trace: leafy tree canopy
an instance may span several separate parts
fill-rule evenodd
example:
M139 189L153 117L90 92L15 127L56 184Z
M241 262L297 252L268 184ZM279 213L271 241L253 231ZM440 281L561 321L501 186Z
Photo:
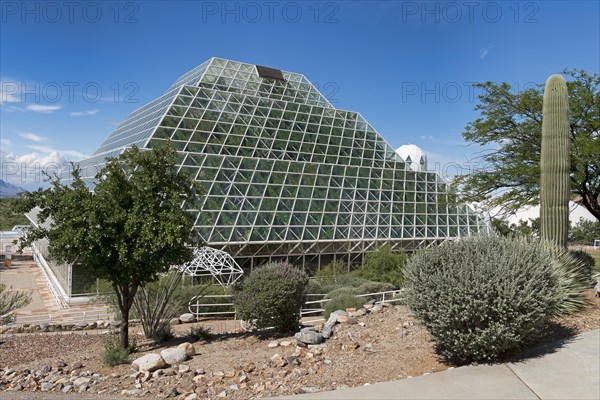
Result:
M193 241L192 222L188 214L181 207L182 203L194 201L194 190L192 178L183 173L178 173L176 165L177 154L168 144L151 150L143 151L135 147L128 149L116 158L109 158L105 167L96 175L94 188L91 192L82 178L78 169L74 169L72 182L68 185L63 184L57 175L52 178L50 188L24 194L18 205L20 211L25 212L37 206L43 210L38 214L40 227L32 229L21 245L21 249L38 239L45 238L49 239L49 255L60 263L77 263L85 265L98 277L109 281L114 289L122 316L121 333L121 344L125 349L128 344L128 325L129 311L138 288L155 280L172 265L179 265L191 259L191 249L187 246ZM44 222L51 219L50 228L44 228Z
M577 224L572 227L569 234L569 241L573 243L584 244L590 245L594 243L594 240L600 240L600 221L592 221L580 218Z
M462 201L484 202L491 207L501 206L505 212L514 211L524 206L539 204L540 156L541 140L543 84L516 93L509 83L486 82L475 85L483 91L479 97L479 104L474 108L482 113L477 119L466 126L463 136L465 140L479 145L485 148L475 160L479 166L473 173L456 178L456 184L460 187ZM572 199L582 205L600 221L599 197L600 193L600 74L589 74L582 70L564 70L569 91L571 155L571 179Z

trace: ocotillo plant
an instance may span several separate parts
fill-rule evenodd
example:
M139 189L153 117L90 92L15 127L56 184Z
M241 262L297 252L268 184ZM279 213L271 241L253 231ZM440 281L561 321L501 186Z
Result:
M565 79L560 75L556 74L549 77L546 83L543 98L543 113L542 128L540 201L541 205L540 218L541 238L553 242L557 245L566 248L569 222L569 211L568 206L570 194L570 149L568 113L569 113L567 85Z

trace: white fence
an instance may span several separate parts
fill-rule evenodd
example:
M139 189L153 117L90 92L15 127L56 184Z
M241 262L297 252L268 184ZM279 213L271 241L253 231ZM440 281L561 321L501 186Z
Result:
M232 299L233 295L206 295L193 297L188 304L188 311L198 317L229 316L237 319ZM325 294L309 294L306 296L317 300L306 300L301 311L301 317L305 317L317 314L318 316L324 311L323 304L332 299L325 299ZM355 297L376 298L375 304L379 304L384 302L391 303L402 300L401 294L403 290L395 290L391 291L385 291L358 295ZM222 299L226 302L218 303L200 303L200 301L208 299ZM226 308L216 311L212 311L217 307ZM312 322L321 320L323 318L307 321Z

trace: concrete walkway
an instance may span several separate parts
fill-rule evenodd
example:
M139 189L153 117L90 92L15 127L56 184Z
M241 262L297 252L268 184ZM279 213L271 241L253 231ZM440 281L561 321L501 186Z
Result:
M425 376L340 390L286 397L291 399L455 399L600 399L600 329L577 336L561 347L557 347L558 343L552 343L529 351L523 361L493 365L465 366Z

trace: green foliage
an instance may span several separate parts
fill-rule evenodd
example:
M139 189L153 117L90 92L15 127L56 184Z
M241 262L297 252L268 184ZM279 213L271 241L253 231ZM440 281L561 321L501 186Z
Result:
M543 98L543 110L541 152L540 215L541 237L561 247L566 249L567 243L569 223L570 169L569 111L567 86L564 78L559 73L549 77L546 83Z
M407 253L392 253L390 246L385 245L372 252L367 255L366 261L364 267L353 272L357 276L372 281L383 282L390 283L400 288L403 284L403 269L408 259Z
M73 178L70 185L64 185L57 176L50 179L50 188L24 194L17 204L18 211L25 212L37 206L43 210L38 214L41 227L32 229L26 240L21 242L21 248L40 238L49 238L49 254L57 263L78 263L86 266L96 277L109 281L114 290L122 317L121 330L121 346L127 348L129 313L136 293L139 287L154 281L172 265L181 265L192 257L191 249L187 245L193 241L192 222L189 215L182 210L181 203L195 201L193 179L177 170L177 153L167 144L151 150L143 151L135 147L128 149L116 158L109 158L105 167L96 175L94 191L90 191L76 168L72 174ZM51 228L43 228L44 222L52 220Z
M382 292L391 291L397 289L397 287L391 283L381 282L366 282L357 288L359 294L365 294ZM382 299L378 298L384 296L370 296L362 298L366 300L375 299L379 301Z
M350 295L355 296L359 294L360 294L358 288L352 287L342 287L338 288L333 290L334 291L329 292L325 295L325 299L331 299L344 295Z
M119 340L115 338L110 338L105 344L103 355L103 360L104 364L113 367L119 365L128 363L129 355L133 352L128 348L123 348L120 344Z
M256 327L261 328L274 327L277 332L288 332L296 330L299 326L300 310L304 301L309 277L301 270L288 263L268 263L251 272L243 281L234 287L234 304L239 318L243 320L256 320Z
M591 272L586 277L586 267L581 260L575 257L566 250L557 245L545 242L546 249L552 256L552 271L557 280L559 299L555 312L556 315L569 314L575 313L588 304L588 300L584 293L589 287Z
M577 224L572 227L569 234L569 243L592 245L595 240L600 239L600 221L590 221L583 218L580 218Z
M316 272L315 277L320 278L343 275L348 273L348 268L345 262L341 260L336 260L338 261L333 261L328 264Z
M321 288L321 293L328 293L336 289L343 287L358 287L363 284L370 281L366 279L356 276L353 274L349 274L345 275L333 276L318 280Z
M517 224L513 223L509 223L505 218L491 218L491 224L492 228L499 236L514 236L539 237L539 217L530 219L528 221L520 220Z
M0 283L0 325L7 324L14 321L14 311L28 305L31 301L31 296L25 292L16 290L12 290L12 287L7 287L4 283Z
M17 198L0 198L0 230L9 230L16 225L29 225L29 220L20 212L16 208Z
M201 326L195 326L190 329L188 336L192 338L193 341L206 341L210 340L211 337L210 328L205 328Z
M591 282L592 276L592 271L594 271L596 262L593 256L584 251L580 250L569 251L570 257L576 261L580 271L582 275L587 282Z
M489 360L516 346L526 337L539 329L553 315L558 313L564 299L556 272L558 266L552 254L542 244L513 238L493 237L481 237L461 240L417 252L405 269L407 304L424 323L436 340L443 354L469 360Z
M326 320L329 318L330 314L338 310L345 310L349 308L361 308L365 304L366 300L363 298L356 297L354 294L345 293L340 295L333 298L329 301L325 303L323 315Z
M311 278L308 283L306 291L307 291L307 294L321 294L323 293L323 289L321 283L316 279Z
M483 147L482 156L476 160L480 166L476 171L459 177L456 182L461 194L459 201L486 202L489 207L502 206L506 212L515 211L527 205L539 204L540 164L542 125L543 85L517 91L507 83L485 82L474 86L483 93L478 96L479 102L475 109L481 112L480 116L466 126L463 136L465 140ZM600 113L600 74L589 74L584 71L567 70L562 72L572 80L567 83L569 98L569 123L571 146L571 192L573 198L579 198L584 207L600 221L600 205L597 200L600 189L600 170L597 165L600 152L600 121L597 117Z
M160 341L164 341L172 338L170 320L180 315L183 308L184 310L192 296L198 296L202 297L203 293L207 290L208 286L184 286L182 280L182 274L177 271L170 271L160 277L158 281L149 283L139 288L134 298L133 304L136 314L141 321L145 336Z

